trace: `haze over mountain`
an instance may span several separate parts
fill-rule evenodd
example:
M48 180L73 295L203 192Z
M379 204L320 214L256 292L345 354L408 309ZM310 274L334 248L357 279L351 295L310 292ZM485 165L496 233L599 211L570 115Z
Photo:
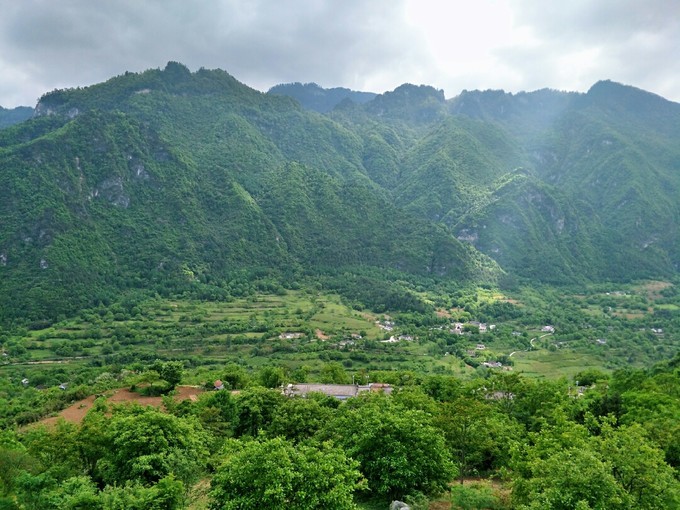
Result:
M373 99L376 95L375 93L354 91L346 88L338 87L329 89L325 89L314 83L308 83L304 84L298 82L287 84L280 84L270 88L267 93L288 96L298 100L303 107L322 113L327 113L340 103L347 100L357 103L363 104Z
M33 114L33 108L25 106L21 106L9 109L4 108L0 105L0 129L4 128L31 118Z
M556 283L669 276L679 268L680 105L641 90L610 82L598 82L585 94L541 90L513 95L498 91L466 91L449 101L434 87L407 85L371 98L351 91L325 91L318 86L274 87L275 95L256 92L221 70L191 72L173 61L162 70L128 73L91 87L50 92L39 99L34 118L0 131L0 175L5 184L0 192L0 292L12 298L0 319L54 317L140 287L161 292L192 292L211 297L227 297L249 282L284 282L287 286L312 275L350 295L360 290L342 284L364 276L373 283L413 277L464 283L522 279ZM297 100L279 95L294 90Z

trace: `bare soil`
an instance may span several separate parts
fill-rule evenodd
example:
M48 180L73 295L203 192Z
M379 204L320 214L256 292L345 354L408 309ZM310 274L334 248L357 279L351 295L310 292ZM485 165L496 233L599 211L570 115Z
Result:
M68 422L75 423L80 423L88 412L93 406L96 395L92 395L84 399L76 402L67 408L59 412L57 416L45 418L38 423L52 425L62 418ZM113 403L135 402L144 405L160 408L162 404L162 397L150 397L141 395L126 388L121 388L105 395L109 395L107 401ZM189 386L179 386L176 390L175 401L180 402L184 400L196 400L198 396L204 391L202 388Z
M318 339L324 341L330 339L330 336L324 334L324 332L320 329L316 329L315 334Z

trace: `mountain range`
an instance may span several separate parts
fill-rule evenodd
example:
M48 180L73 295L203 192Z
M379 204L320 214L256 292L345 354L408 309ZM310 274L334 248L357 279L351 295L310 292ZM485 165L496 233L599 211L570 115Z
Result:
M680 105L629 86L602 80L584 94L547 90L514 94L497 91L465 91L448 101L441 90L407 84L380 95L298 84L280 85L265 94L245 86L223 70L192 71L172 61L165 68L121 75L94 86L49 92L40 99L31 117L0 130L0 291L5 299L0 309L0 321L50 319L139 290L173 293L189 292L207 298L229 298L255 282L260 286L293 285L309 277L347 294L361 295L360 287L376 286L373 298L385 302L394 288L383 284L413 278L424 282L491 283L531 280L555 284L662 277L676 275L680 264Z

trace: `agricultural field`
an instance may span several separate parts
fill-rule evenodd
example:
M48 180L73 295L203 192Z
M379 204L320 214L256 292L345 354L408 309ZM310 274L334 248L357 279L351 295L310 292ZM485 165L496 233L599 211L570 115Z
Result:
M187 382L202 385L223 376L224 366L237 366L252 374L266 367L281 369L284 379L320 379L329 364L341 368L340 379L370 378L372 373L409 371L420 374L443 374L470 377L496 370L511 371L533 377L570 378L583 369L596 368L606 372L625 367L641 367L672 356L678 351L680 297L671 282L646 282L634 285L602 288L593 287L559 295L551 289L526 288L510 295L482 287L448 295L423 295L438 307L422 313L373 313L368 309L356 310L336 295L312 290L288 290L273 294L259 293L225 302L158 298L128 301L91 309L42 329L17 328L3 335L1 374L13 384L28 378L30 387L46 388L78 384L85 379L126 370L136 374L156 360L181 360L187 368ZM73 377L74 372L88 375Z

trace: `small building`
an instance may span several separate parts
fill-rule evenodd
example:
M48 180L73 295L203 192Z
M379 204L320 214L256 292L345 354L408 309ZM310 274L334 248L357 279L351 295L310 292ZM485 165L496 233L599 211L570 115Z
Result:
M544 332L550 333L554 333L555 332L555 328L551 325L547 325L543 327L542 327L541 331Z
M376 323L378 327L388 332L393 330L395 326L394 322L387 320L383 320L385 321L377 321Z
M480 343L476 345L475 349L478 350L485 350L486 348L487 347L483 344Z
M486 333L487 331L487 324L476 321L472 321L468 324L471 326L477 327L479 331L479 333Z
M451 333L458 334L463 334L463 330L464 324L459 322L455 322L457 323L454 323L453 327L450 331Z
M59 385L59 389L63 390L64 391L68 389L68 385L67 383L63 383Z
M483 362L482 365L487 368L500 368L502 367L502 363L497 361L493 361L489 362Z
M310 393L320 393L342 400L357 396L362 393L367 392L381 392L389 394L393 391L391 385L383 383L369 383L368 385L332 384L296 383L298 384L289 384L283 388L283 394L290 397L296 396L300 396L304 397Z
M300 338L305 335L303 334L305 333L297 332L286 332L279 335L280 340L281 339L295 339Z
M25 387L29 385L29 380L27 378L23 378L21 381L21 384Z
M512 392L498 391L493 391L495 392L485 394L485 398L488 400L497 400L495 401L504 400L513 400L515 396Z

